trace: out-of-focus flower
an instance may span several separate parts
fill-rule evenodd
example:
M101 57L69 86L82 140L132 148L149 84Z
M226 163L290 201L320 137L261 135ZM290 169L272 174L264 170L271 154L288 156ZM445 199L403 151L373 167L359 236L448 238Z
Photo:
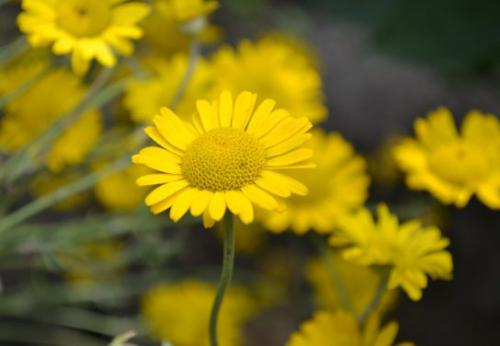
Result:
M281 232L290 229L299 234L303 234L311 229L321 233L331 232L340 218L363 205L367 197L368 191L369 179L366 173L365 161L355 153L351 145L347 142L337 133L327 134L320 131L314 131L312 140L306 145L314 151L313 161L318 165L313 174L306 171L299 171L288 173L294 178L304 183L309 189L308 195L300 198L292 197L283 202L286 207L283 211L276 213L259 213L260 217L268 229L275 232Z
M7 152L12 152L26 145L50 127L52 123L58 119L78 104L87 91L86 86L75 76L63 69L57 69L48 73L27 91L6 105L4 117L0 121L0 149ZM54 172L60 172L64 167L81 163L90 149L94 146L101 132L102 127L100 113L96 110L90 109L82 114L76 121L71 124L53 144L45 159L50 170ZM0 77L0 94L17 88L25 81L37 75L40 70L40 66L23 63L19 63L5 70Z
M312 126L307 118L294 118L284 109L273 110L276 102L267 98L254 109L257 96L249 92L242 92L235 100L229 91L221 92L220 98L212 103L206 100L199 100L192 124L183 121L169 109L163 107L160 114L153 119L155 126L146 128L146 133L161 147L153 146L142 149L133 159L134 163L144 165L161 173L142 176L136 181L140 186L160 185L147 196L145 201L153 213L158 214L170 208L170 218L176 222L190 210L194 217L203 215L204 227L211 227L224 216L226 210L238 216L246 225L254 220L253 204L268 210L277 210L280 206L275 196L286 198L293 194L305 195L308 189L300 182L276 171L281 170L311 168L315 165L309 162L312 152L301 145L311 137L307 132Z
M314 124L324 120L327 114L322 89L322 82L319 73L312 67L307 58L300 54L292 47L287 44L265 39L255 43L248 41L242 41L236 50L230 47L221 48L214 56L214 66L219 82L219 89L229 89L236 93L246 90L252 90L262 97L271 98L277 101L277 105L286 109L295 117L307 116Z
M367 157L368 171L375 184L379 184L384 187L390 187L395 185L400 180L402 176L392 151L401 143L401 137L394 135L387 139L372 153Z
M186 22L194 20L198 18L205 17L209 15L219 7L219 2L215 0L170 0L170 4L172 8L175 17L178 22Z
M311 283L314 290L316 307L320 309L327 309L332 311L337 309L342 308L342 294L346 294L349 301L355 314L360 315L366 308L374 297L381 278L372 268L347 261L332 252L331 256L333 265L340 282L336 283L330 268L326 264L324 258L316 258L310 261L306 268L306 277ZM392 306L396 299L396 290L386 291L377 311L381 313L385 312ZM339 292L343 288L346 292Z
M158 339L171 342L175 345L184 346L198 345L200 346L209 345L209 316L216 290L215 286L204 282L192 280L187 280L176 283L166 283L157 285L145 294L142 300L142 314L153 336ZM236 346L242 344L242 329L247 320L255 313L254 303L247 291L240 287L232 286L226 294L219 316L218 340L221 345L227 345Z
M398 323L394 321L389 323L380 330L380 321L378 316L374 315L368 320L364 330L360 329L354 316L341 311L335 313L334 312L317 312L312 319L302 324L299 331L292 334L285 346L375 346L393 346L399 329ZM414 343L405 342L396 344L402 346L410 346Z
M33 194L38 197L41 197L54 192L64 186L75 182L80 177L74 173L64 173L60 174L43 174L34 178L30 187ZM83 205L90 199L91 195L86 191L67 198L53 205L53 208L58 211L67 211Z
M389 212L387 206L381 204L378 208L378 220L376 224L373 217L368 209L362 209L342 219L339 225L339 229L330 239L332 245L345 246L342 253L344 259L363 265L387 266L390 271L387 288L392 289L401 287L411 299L416 301L421 299L423 290L427 285L427 275L434 279L451 279L453 266L451 254L445 249L449 244L449 240L441 236L440 230L435 227L422 227L420 220L411 220L400 225L397 217Z
M72 251L71 255L61 255L60 258L66 270L65 276L68 281L75 285L87 285L107 283L119 280L125 265L124 259L123 244L116 240L112 241L104 241L88 243Z
M139 187L135 182L139 177L152 172L148 169L137 165L133 165L125 169L107 176L96 184L94 191L97 198L101 204L111 211L122 212L130 211L135 209L141 205L147 193L145 189Z
M36 47L52 46L54 54L63 55L71 54L71 64L76 74L83 74L87 71L91 61L95 58L101 64L109 68L116 64L115 50L123 55L130 55L133 51L133 46L130 40L140 38L143 30L137 25L149 12L149 8L146 4L138 2L124 2L120 0L23 0L22 5L23 11L18 18L18 24L21 31L27 34L29 42Z
M395 149L394 153L399 165L407 174L407 185L413 189L430 191L437 199L446 204L454 204L458 207L464 207L475 193L484 204L493 209L500 209L500 123L494 115L484 114L478 111L472 111L467 114L462 126L460 135L457 131L452 115L448 109L440 108L430 114L426 119L418 119L415 124L416 139L407 139Z
M152 58L147 60L147 64L151 67L154 76L147 78L134 81L128 85L124 102L126 107L131 113L132 119L136 122L148 122L152 120L154 114L162 107L169 107L172 103L177 95L178 90L186 71L188 63L188 57L182 54L179 54L167 60L159 58ZM182 96L174 109L183 119L187 119L196 111L195 102L200 95L207 95L212 87L214 79L212 70L209 64L201 58L196 65L194 72Z

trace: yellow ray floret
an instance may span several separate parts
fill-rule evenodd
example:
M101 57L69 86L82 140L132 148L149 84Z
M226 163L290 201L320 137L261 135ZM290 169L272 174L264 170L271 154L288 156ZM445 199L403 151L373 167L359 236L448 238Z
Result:
M464 207L475 193L485 205L493 209L500 209L500 123L494 115L482 113L478 111L472 111L467 114L461 128L461 134L457 130L452 115L448 109L440 108L433 112L425 119L418 119L415 123L416 139L408 138L393 151L399 166L406 174L407 185L413 189L430 191L437 199L446 204L453 204L459 207Z
M198 100L196 104L197 109L192 124L183 121L169 109L163 108L153 120L155 126L146 127L146 132L159 146L146 147L133 157L133 163L142 164L160 173L142 176L137 181L139 185L160 185L147 196L145 201L155 215L170 208L170 217L176 222L189 211L194 216L203 216L204 227L210 227L217 221L222 219L227 210L236 215L246 224L254 220L254 205L269 210L276 210L280 207L279 198L286 198L293 194L305 195L308 189L300 182L279 172L279 170L310 168L315 167L310 161L312 150L301 146L310 137L306 134L312 126L307 118L294 118L284 109L274 109L276 102L268 98L256 106L257 96L250 92L243 92L234 99L229 91L224 91L216 101Z
M363 265L386 266L390 272L387 286L390 290L401 286L412 300L419 300L422 296L422 291L427 285L427 275L434 279L451 279L453 266L451 254L445 249L449 244L449 240L441 236L440 230L435 227L425 227L417 220L411 220L400 225L397 217L389 212L387 206L381 204L378 208L378 221L376 222L368 209L362 209L350 216L346 217L340 222L338 231L330 238L331 245L343 246L342 254L345 259Z
M137 2L126 2L122 0L23 0L22 5L23 11L18 18L18 24L21 31L27 34L29 42L35 47L39 47L52 45L52 49L55 54L62 55L71 54L71 63L75 73L82 74L86 72L92 59L96 59L103 65L109 67L116 63L115 50L123 55L130 55L133 51L133 46L129 40L141 38L143 30L137 25L149 12L149 8L146 4Z

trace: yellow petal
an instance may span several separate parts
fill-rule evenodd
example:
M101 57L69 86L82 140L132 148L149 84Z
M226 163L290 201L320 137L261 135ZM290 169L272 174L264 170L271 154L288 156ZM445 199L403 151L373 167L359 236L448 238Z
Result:
M251 118L249 124L247 128L247 132L252 134L256 132L264 121L266 121L270 115L276 103L275 101L270 99L266 99L260 104L254 114Z
M203 224L204 228L212 228L216 221L210 217L210 214L207 208L203 214Z
M196 217L201 215L207 208L210 202L213 197L213 193L209 191L205 190L200 190L197 196L195 197L191 206L191 214Z
M263 122L257 131L256 130L255 137L260 138L265 135L278 124L282 123L285 119L292 119L289 112L283 109L279 109L272 112L267 120L268 121Z
M147 126L144 131L154 142L171 152L179 156L181 156L183 152L184 151L180 150L172 145L164 138L163 137L158 130L158 129L152 126Z
M240 211L239 215L240 219L244 224L248 224L252 222L254 218L254 214L253 207L250 201L244 196L242 197L244 197L240 202Z
M262 177L258 178L255 182L258 186L267 191L280 197L290 197L291 193L287 185L283 183L283 181L279 179L276 179L272 176Z
M170 217L174 222L178 222L186 213L190 209L193 199L196 194L196 190L192 188L184 189L183 192L177 197L170 210Z
M150 174L142 176L136 180L137 185L142 186L146 186L163 184L175 181L180 180L183 178L181 175L163 174Z
M226 90L221 93L219 103L219 118L221 127L230 127L233 114L233 100L232 96L230 92Z
M190 184L185 180L177 181L163 185L157 188L148 194L145 200L146 205L150 206L159 202L162 200L166 199L175 193L188 186Z
M271 147L266 150L266 157L271 157L283 154L292 150L299 147L312 138L312 134L308 133L294 136L276 145Z
M275 127L267 134L260 139L261 143L267 148L278 144L300 133L302 133L310 129L312 125L307 118L303 118L297 119L291 118L281 122Z
M181 169L179 164L158 159L158 157L154 156L149 156L139 154L132 156L132 162L136 164L141 164L146 166L152 169L160 171L165 173L176 174L181 174Z
M235 107L232 122L232 128L239 128L244 129L248 123L249 120L254 108L257 96L258 95L246 91L241 93L240 93L236 99L235 103Z
M219 126L217 119L216 111L212 105L206 100L199 100L196 102L196 106L201 124L206 132L210 131L211 129L218 128Z
M229 209L233 214L237 215L241 212L242 208L242 200L245 199L244 195L239 191L234 190L230 191L226 191L225 193L225 197L227 205Z
M247 198L252 202L257 205L265 209L269 210L273 210L278 207L278 203L275 198L268 193L264 191L256 186L251 184L252 185L247 185L242 188L242 191Z
M220 221L223 217L225 213L226 207L225 197L224 192L219 191L214 193L213 197L210 202L208 208L209 213L210 217L216 221Z
M171 207L177 198L186 188L184 188L175 193L166 199L159 202L155 204L150 207L150 211L155 215L156 215L166 210Z
M266 162L266 165L271 167L276 166L286 166L295 164L306 160L312 157L313 152L309 149L301 148L302 149L297 149L293 151L280 156L275 157L270 159Z

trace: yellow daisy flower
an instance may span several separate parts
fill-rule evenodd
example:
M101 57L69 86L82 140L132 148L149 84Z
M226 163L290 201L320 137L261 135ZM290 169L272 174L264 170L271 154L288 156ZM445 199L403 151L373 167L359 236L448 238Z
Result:
M397 217L389 212L387 206L381 204L378 208L378 222L376 223L368 209L362 209L343 219L339 224L339 230L329 239L332 245L345 247L342 252L344 259L363 265L387 266L390 271L387 289L401 287L413 301L421 300L423 290L427 285L427 275L434 279L451 279L453 264L451 254L444 249L449 245L449 240L442 237L439 229L435 227L422 227L420 220L411 220L400 225Z
M321 233L331 232L340 218L355 209L361 207L367 198L369 181L366 171L365 162L360 156L356 155L351 145L347 142L337 133L326 134L321 131L315 131L307 146L315 153L313 160L317 166L313 175L305 171L290 172L290 176L304 183L308 188L309 192L306 197L292 197L283 202L286 206L283 211L276 213L260 213L259 217L268 229L275 232L281 232L290 229L299 234L303 234L310 230L314 230Z
M219 2L215 0L170 0L173 12L177 21L181 22L185 22L193 20L202 17L206 17L214 11L219 7Z
M154 337L161 340L170 342L175 345L184 346L198 345L200 346L209 345L209 332L208 327L210 310L216 290L215 286L199 281L187 280L183 282L158 284L145 294L142 300L142 314L147 325ZM242 328L244 324L254 313L254 301L245 290L239 287L232 287L228 291L221 309L219 329L219 344L235 346L242 344Z
M10 153L23 147L49 128L51 124L77 105L88 90L78 78L63 69L56 69L46 75L29 90L8 104L4 111L4 115L0 122L0 150ZM82 162L88 152L98 140L102 127L100 113L96 110L88 110L83 114L54 142L46 158L47 165L52 172L59 172L67 166L76 165ZM7 90L12 90L19 86L24 81L37 74L39 66L26 64L21 64L5 71L0 78L0 84Z
M410 188L420 190L428 190L443 203L448 204L452 203L459 207L464 207L468 202L473 194L477 195L482 202L492 209L500 209L500 123L494 115L484 114L478 111L472 111L467 114L463 123L460 135L457 131L452 115L448 109L440 108L430 113L427 119L418 119L415 124L416 139L407 139L395 149L394 153L399 165L407 173L407 183Z
M275 101L267 99L254 109L257 96L249 92L242 92L234 101L230 92L224 91L217 101L198 100L196 104L198 112L194 115L192 124L183 121L169 109L162 108L159 115L153 119L155 126L146 128L146 132L160 147L147 147L133 157L133 163L145 165L161 173L143 176L136 181L140 185L162 185L150 193L144 200L155 215L170 208L170 218L177 222L189 209L194 217L203 215L204 227L211 227L217 221L222 219L227 209L247 224L254 220L253 204L269 210L276 210L280 206L276 196L284 198L293 194L306 195L307 189L302 183L276 171L315 167L308 160L312 155L312 150L301 147L311 136L307 132L312 126L307 118L294 118L284 109L274 109Z
M23 11L18 18L18 24L21 31L27 34L29 42L36 47L51 46L54 54L63 55L71 54L71 62L74 72L81 75L87 71L91 60L96 59L104 66L111 67L116 63L115 50L123 55L130 55L133 51L133 46L129 40L140 38L143 30L136 24L149 13L149 8L146 4L137 2L125 2L125 0L23 0L22 5Z
M390 322L380 330L380 321L378 316L374 315L368 320L364 330L360 329L354 316L341 311L334 313L325 311L316 313L312 319L303 323L299 331L292 334L285 346L343 346L347 345L352 346L393 346L396 338L399 327L397 322ZM414 344L407 342L396 344L402 346L410 346Z
M145 63L152 69L153 76L149 78L137 80L130 83L127 87L124 102L125 106L131 113L132 119L136 122L142 123L151 121L153 116L160 108L169 106L172 102L184 77L188 62L188 58L183 54L179 54L167 60L156 57L148 59ZM175 111L184 119L193 114L196 109L194 105L199 95L207 95L213 83L214 78L212 70L209 64L205 60L199 59L189 83L181 98L175 107Z
M275 40L263 39L256 43L245 41L240 43L237 52L229 47L222 48L214 56L214 67L219 78L219 89L229 89L236 93L245 90L252 90L263 97L267 97L276 100L278 105L290 111L293 116L307 116L315 124L325 119L327 111L323 103L324 97L322 90L322 83L319 73L311 66L308 57L301 55L295 48L288 45L284 42L279 42Z

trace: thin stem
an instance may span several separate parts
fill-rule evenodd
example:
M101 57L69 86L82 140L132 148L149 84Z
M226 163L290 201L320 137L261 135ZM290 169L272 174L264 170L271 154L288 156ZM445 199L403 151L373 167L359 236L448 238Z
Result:
M197 40L194 37L191 42L189 58L187 67L183 77L177 89L176 93L172 99L170 105L171 108L175 108L181 99L185 92L191 79L193 74L194 74L197 62L200 55L200 46Z
M14 57L18 56L21 52L27 48L26 40L24 36L19 37L13 41L1 47L0 48L0 63L4 64L5 63L11 61ZM2 5L1 0L0 1L0 8Z
M362 326L364 325L367 319L374 310L378 308L385 293L390 272L388 268L381 268L378 270L379 276L379 280L378 285L372 299L368 304L361 314L359 315L358 320L359 324Z
M231 282L234 264L235 244L234 222L232 214L228 212L225 216L224 221L225 226L224 233L224 251L222 271L217 291L210 315L210 323L209 327L210 335L210 342L211 346L218 346L217 331L217 323L219 311L222 304L225 292Z
M314 239L317 248L323 259L332 280L335 290L338 294L340 307L347 311L354 312L354 308L350 298L349 293L343 282L342 278L336 267L331 255L330 250L323 239L319 237L315 236Z

